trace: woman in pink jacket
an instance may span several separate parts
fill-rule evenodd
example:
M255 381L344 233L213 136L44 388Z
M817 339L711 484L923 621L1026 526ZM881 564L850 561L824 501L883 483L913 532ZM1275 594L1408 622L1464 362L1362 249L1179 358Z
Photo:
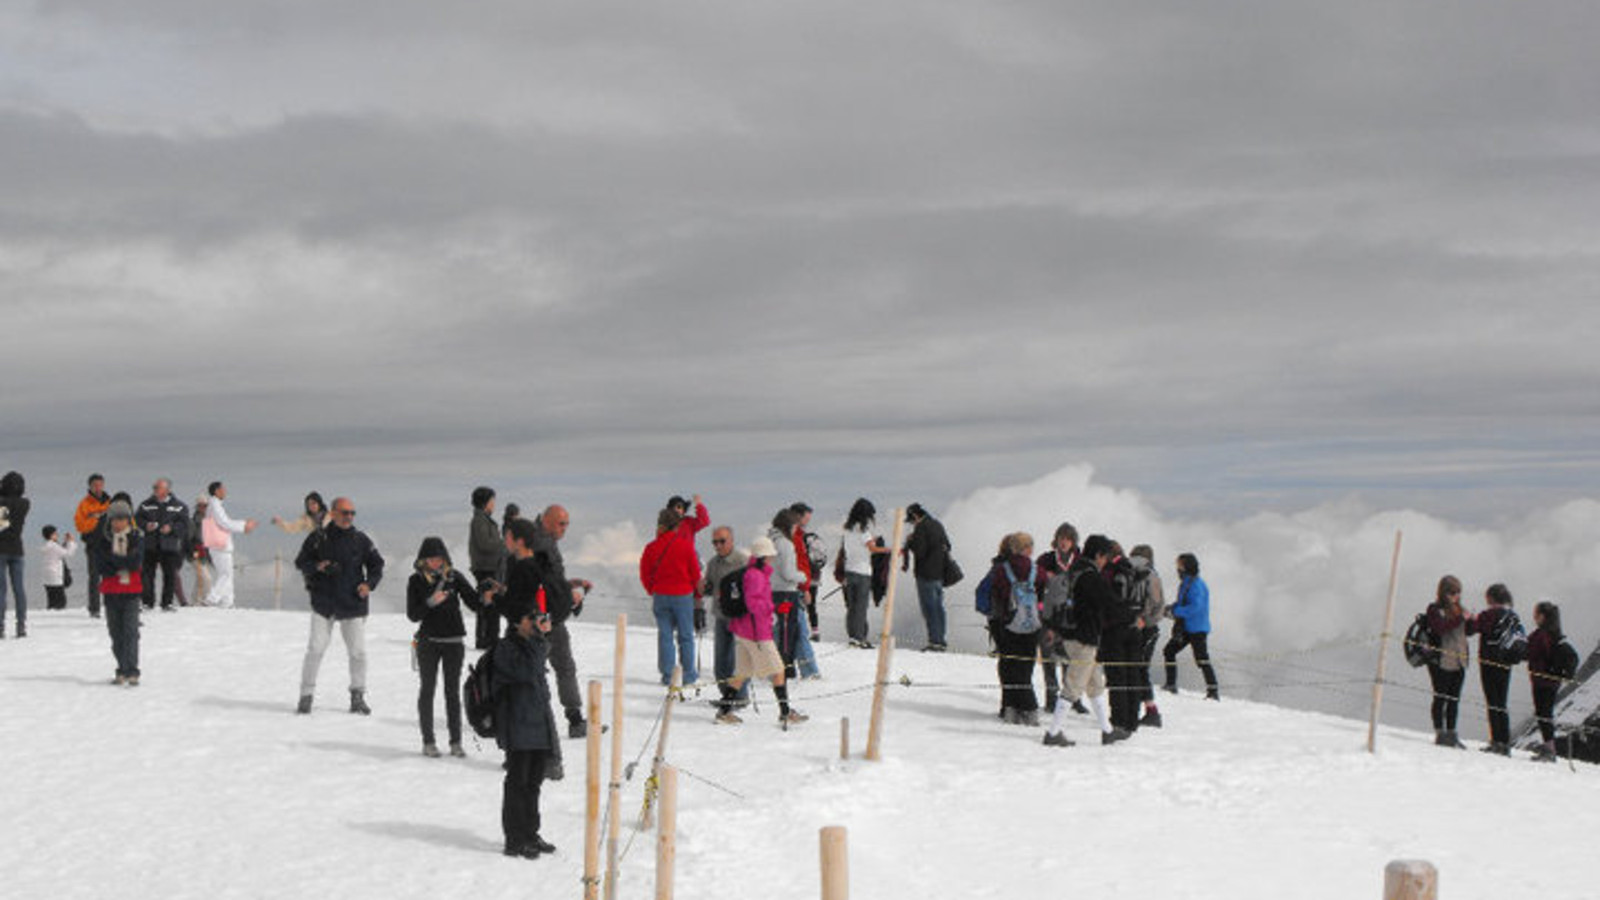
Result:
M743 600L747 614L728 618L728 626L735 639L735 670L733 678L726 684L720 685L722 698L715 721L720 724L739 724L742 720L732 712L733 704L746 681L752 678L771 678L775 695L779 703L780 724L784 727L806 721L808 716L790 708L784 674L784 664L773 638L772 560L779 554L771 538L760 536L753 541L749 551L750 562L743 578Z
M682 667L684 685L698 682L694 635L694 596L701 579L701 568L695 549L693 528L679 528L685 520L677 510L668 506L659 512L656 538L644 549L640 559L640 578L645 591L652 596L652 607L658 630L658 666L662 684L670 684L674 665Z

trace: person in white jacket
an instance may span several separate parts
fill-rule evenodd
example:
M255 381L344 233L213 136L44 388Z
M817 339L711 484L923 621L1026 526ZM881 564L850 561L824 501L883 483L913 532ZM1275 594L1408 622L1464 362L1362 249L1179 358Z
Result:
M236 520L229 517L223 505L228 491L222 482L213 482L208 487L209 501L205 520L202 524L202 538L210 553L214 570L213 584L203 600L203 605L230 608L234 606L233 563L233 534L253 532L258 524L254 519Z
M62 535L54 525L45 525L41 531L45 541L40 550L43 563L43 581L47 598L47 608L53 610L65 609L67 605L65 576L66 560L76 555L79 545L75 534L69 531Z

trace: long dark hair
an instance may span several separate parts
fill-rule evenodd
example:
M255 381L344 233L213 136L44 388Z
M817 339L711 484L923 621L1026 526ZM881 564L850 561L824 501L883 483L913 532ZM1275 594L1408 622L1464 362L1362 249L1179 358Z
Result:
M1455 596L1458 600L1453 604L1459 606L1459 596L1462 591L1462 584L1457 577L1447 574L1442 577L1438 583L1436 594L1436 600L1439 605L1448 607L1452 605L1451 597Z
M845 530L857 529L864 531L872 524L875 518L875 506L865 498L858 498L851 507L844 525Z
M779 510L775 515L772 521L772 527L779 531L783 536L792 535L799 520L799 516L790 508L786 507Z
M1197 576L1200 574L1200 563L1196 556L1192 553L1181 553L1178 557L1178 567L1180 575Z
M1486 590L1486 599L1493 604L1511 607L1515 604L1512 595L1508 588L1502 583L1495 583Z

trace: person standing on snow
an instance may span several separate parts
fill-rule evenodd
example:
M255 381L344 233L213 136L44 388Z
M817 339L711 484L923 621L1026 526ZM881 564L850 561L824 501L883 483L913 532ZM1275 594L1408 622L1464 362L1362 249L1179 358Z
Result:
M4 615L7 603L7 580L15 602L16 637L26 637L27 600L25 589L25 566L26 552L23 539L24 527L32 503L25 497L25 480L19 472L11 471L0 477L0 639L5 635Z
M1052 721L1044 737L1045 745L1072 746L1062 731L1065 713L1073 703L1086 696L1100 730L1102 744L1107 745L1129 738L1129 732L1112 725L1106 703L1107 678L1097 658L1106 610L1119 601L1103 571L1112 561L1112 542L1103 535L1095 534L1085 540L1081 553L1068 571L1072 606L1067 622L1057 626L1063 638L1068 664L1066 683L1054 709Z
M350 713L370 716L371 710L365 699L366 663L364 628L369 611L369 596L381 580L386 563L368 536L354 527L356 511L352 500L341 496L333 501L333 520L327 528L311 534L302 545L294 564L306 576L312 610L308 645L303 664L297 714L310 714L319 669L336 621L349 658Z
M480 610L482 603L475 587L451 565L449 554L442 538L430 536L422 541L407 587L407 616L419 625L414 637L415 659L420 678L418 710L424 756L439 757L434 728L434 699L440 667L444 672L444 689L450 752L453 757L463 757L461 717L461 674L465 653L466 630L461 608L463 602L472 610ZM484 592L491 598L494 588L491 584Z
M179 589L179 580L189 531L189 511L187 505L171 493L171 481L166 478L157 478L152 487L152 495L143 502L136 511L136 522L145 538L145 558L142 572L143 588L142 602L145 609L152 609L156 603L155 584L158 568L163 579L160 600L162 611L173 611L174 595Z
M469 529L469 568L479 592L493 594L488 589L495 584L503 584L505 579L506 551L503 532L493 519L496 501L496 492L488 486L479 486L470 494L473 511ZM491 604L476 608L474 639L476 649L483 650L492 645L499 637L499 614Z
M1528 664L1535 715L1542 742L1535 751L1534 761L1553 762L1557 759L1555 739L1554 708L1556 698L1563 684L1563 677L1559 672L1563 664L1569 667L1566 671L1575 672L1577 663L1575 650L1565 643L1565 636L1562 630L1559 606L1553 602L1543 601L1536 604L1534 612L1535 629L1528 639ZM1559 658L1564 654L1568 657L1564 661Z
M44 564L43 582L46 592L48 609L61 610L67 607L66 586L67 560L76 554L79 542L71 531L64 533L64 539L57 539L61 533L54 525L45 525L42 530L44 541L40 551Z
M771 588L774 571L773 560L781 555L781 544L768 537L756 537L749 550L750 564L743 570L742 585L747 614L731 621L729 626L735 637L735 672L732 680L720 686L721 696L715 721L719 724L739 724L743 721L732 711L735 700L751 679L770 678L779 704L779 721L784 728L807 721L809 717L790 707L786 684L785 663L774 642L774 593Z
M1142 544L1134 547L1127 557L1135 572L1148 579L1148 589L1141 615L1144 624L1140 637L1139 665L1135 669L1139 698L1143 703L1143 714L1138 720L1138 726L1161 728L1162 721L1154 693L1150 669L1160 637L1160 623L1165 614L1164 586L1154 565L1154 552L1149 545ZM1148 576L1141 575L1148 569Z
M1209 588L1200 576L1200 562L1193 553L1183 553L1177 557L1176 566L1180 581L1176 601L1171 611L1175 621L1169 640L1163 650L1165 665L1165 690L1170 693L1178 693L1176 657L1187 647L1193 647L1194 659L1201 670L1207 686L1206 699L1219 701L1220 695L1216 674L1212 666L1207 643L1211 629L1209 613Z
M1053 712L1065 680L1068 659L1065 651L1064 636L1067 630L1057 631L1052 625L1051 617L1056 611L1051 606L1052 601L1058 604L1067 602L1070 566L1078 559L1078 530L1071 524L1063 521L1054 532L1051 548L1036 559L1041 581L1041 597L1045 602L1045 620L1040 643L1046 700L1044 708L1047 712ZM1071 704L1073 711L1080 714L1088 714L1080 699Z
M846 607L846 630L850 646L865 649L872 649L869 632L868 611L871 601L873 556L889 553L871 532L874 523L876 510L874 505L863 496L854 502L845 520L841 542L844 602Z
M594 585L585 579L568 579L559 545L569 528L570 516L565 507L552 504L532 522L533 534L528 545L542 584L545 588L551 627L547 636L549 644L549 663L556 676L558 695L567 720L569 739L586 737L588 725L583 717L583 701L576 675L576 666L566 623L569 617L581 614L583 600Z
M1511 672L1521 659L1500 647L1500 639L1505 630L1522 627L1513 609L1514 600L1508 588L1503 583L1495 583L1486 590L1485 599L1488 606L1467 623L1467 633L1480 635L1479 660L1480 677L1488 719L1491 742L1481 750L1504 756L1510 756L1510 723L1507 705Z
M683 684L694 684L700 679L695 649L695 595L702 573L695 547L692 528L679 526L686 522L679 512L668 506L659 512L656 537L644 548L639 561L640 581L646 593L652 597L652 611L658 630L658 669L662 685L670 684L674 667L681 667ZM704 513L704 506L697 503L699 511Z
M712 533L714 554L706 563L701 592L703 598L708 598L714 614L714 675L718 686L726 686L733 677L735 662L735 640L718 599L721 582L729 575L744 568L749 560L746 552L734 546L734 533L730 527L720 525ZM748 698L747 688L742 686L735 699L743 700Z
M541 837L542 819L539 807L541 788L559 746L545 671L550 649L548 638L553 626L550 615L508 597L504 609L511 624L505 636L496 646L494 664L496 741L505 753L501 817L504 840L503 855L531 859L555 852L557 848ZM508 533L508 542L518 538L515 526ZM528 525L525 519L515 524Z
M1436 736L1435 745L1465 749L1457 733L1459 701L1470 657L1470 642L1467 635L1467 615L1461 604L1462 584L1454 575L1444 575L1438 583L1435 601L1427 607L1426 614L1429 629L1439 640L1439 655L1427 665L1433 694L1430 712Z
M87 478L87 494L81 499L74 516L74 527L78 532L87 556L86 580L87 606L91 618L97 618L102 614L99 588L100 575L93 555L97 549L97 543L94 539L110 501L105 490L104 477L97 472Z
M914 526L904 551L914 558L913 570L921 612L927 629L927 644L923 649L928 652L942 652L946 650L946 612L944 604L944 579L950 557L951 547L947 534L942 524L927 513L919 503L913 503L907 508L906 521ZM902 561L903 568L911 559Z
M207 515L202 524L202 538L211 558L213 569L213 582L205 598L201 601L203 605L227 608L233 607L235 602L233 552L233 535L253 532L258 525L254 519L235 520L228 516L223 504L228 492L226 486L219 480L208 485Z
M142 592L143 538L135 525L131 503L115 499L107 508L104 526L98 530L95 539L99 545L92 556L101 576L101 587L104 595L105 617L117 666L113 683L117 685L138 686L141 673L139 665L141 596Z
M987 626L995 650L1002 701L1002 718L1009 724L1038 725L1038 698L1034 692L1032 679L1038 647L1039 632L1020 633L1010 629L1016 618L1019 588L1030 585L1033 589L1024 602L1037 604L1040 575L1032 558L1033 538L1024 531L1004 536L989 573L991 605Z
M796 676L798 663L799 673L805 671L800 652L803 614L801 608L805 575L799 564L796 536L799 530L798 517L792 508L785 507L776 514L767 535L776 548L776 560L770 581L776 619L774 634L776 644L785 663L785 675L792 680Z

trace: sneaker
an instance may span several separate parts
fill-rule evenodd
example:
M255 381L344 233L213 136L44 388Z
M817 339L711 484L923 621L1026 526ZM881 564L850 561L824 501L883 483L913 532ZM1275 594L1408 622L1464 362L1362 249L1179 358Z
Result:
M299 699L296 709L296 714L308 714L312 711L313 695L302 695Z
M714 724L733 725L742 724L742 719L731 711L723 711L718 713L714 720Z
M126 677L126 685L130 687L137 687L140 683L140 677L137 675L132 675Z
M125 686L127 682L127 677L121 674L116 674L111 684L118 686Z
M780 722L786 726L790 724L798 724L803 723L809 720L809 716L797 710L792 710L788 713L780 716Z
M1535 749L1532 759L1536 762L1547 762L1552 763L1556 762L1558 758L1554 747L1548 744L1542 744Z
M463 758L467 755L463 748L462 744L458 742L452 742L449 746L449 752L450 756L458 758Z
M1069 739L1065 736L1064 732L1052 733L1047 732L1044 736L1042 742L1044 746L1059 747L1069 747L1074 746L1074 742Z
M435 743L430 742L424 744L422 750L424 757L435 758L439 758L441 753Z
M1089 715L1089 710L1080 699L1072 701L1071 709L1075 714L1082 715Z
M813 630L810 634L810 640L815 643L816 642L821 642L822 638L819 630Z
M1220 701L1220 695L1218 689L1209 689L1205 695L1205 699L1211 701Z
M1139 723L1141 727L1162 728L1162 719L1158 710L1149 710L1140 718Z
M1467 747L1460 740L1456 731L1448 730L1443 733L1442 746L1465 750Z
M364 699L364 691L352 689L351 694L350 712L353 714L366 715L370 715L372 711Z
M1113 727L1112 731L1102 733L1101 738L1101 743L1103 746L1112 744L1126 740L1131 737L1131 733L1119 727Z

